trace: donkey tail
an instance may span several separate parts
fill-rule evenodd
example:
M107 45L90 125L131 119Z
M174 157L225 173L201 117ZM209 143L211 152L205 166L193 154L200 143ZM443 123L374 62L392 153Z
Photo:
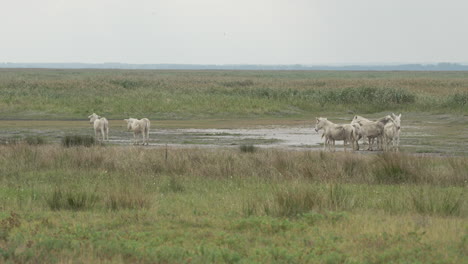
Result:
M146 134L148 138L149 136L150 124L150 120L148 118L144 118L142 119L144 122L144 131Z

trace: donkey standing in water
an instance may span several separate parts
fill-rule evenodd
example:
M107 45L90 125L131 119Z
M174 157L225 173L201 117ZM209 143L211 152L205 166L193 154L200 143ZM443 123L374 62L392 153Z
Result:
M333 150L335 150L335 140L343 140L344 150L346 152L346 146L349 141L352 145L353 150L359 150L359 146L357 143L357 129L355 125L346 124L342 125L335 124L325 118L319 117L316 121L315 131L317 132L322 129L324 130L322 137L325 137L324 150L328 147L331 151L331 145L333 145Z
M142 136L142 144L145 145L149 145L148 141L149 139L150 122L148 118L143 118L140 120L133 118L128 118L130 119L125 119L123 120L127 122L127 127L128 131L133 131L134 137L134 144L138 146L137 135L141 134Z
M356 122L361 126L361 134L363 137L368 139L369 145L368 150L372 150L372 145L373 141L372 141L375 137L377 140L377 145L380 145L376 148L378 148L382 149L382 143L383 139L384 127L388 122L392 121L392 117L388 115L376 121L369 121L361 120Z
M372 121L368 119L358 115L355 115L352 120L351 123L351 125L356 125L360 126L359 122L372 122ZM359 128L358 135L358 139L359 141L362 137L363 143L365 143L365 139L363 135L361 130ZM373 144L373 140L372 138L372 142Z
M109 140L108 136L109 130L109 126L108 121L105 117L101 117L99 116L95 113L94 113L87 117L90 119L90 123L93 124L95 135L96 140L100 141L99 140L98 134L102 134L102 141Z
M399 148L400 135L401 129L401 112L398 116L393 113L391 115L392 119L390 123L389 121L384 127L384 134L383 132L384 140L384 145L386 150L388 150L391 141L392 145L392 149L397 152Z

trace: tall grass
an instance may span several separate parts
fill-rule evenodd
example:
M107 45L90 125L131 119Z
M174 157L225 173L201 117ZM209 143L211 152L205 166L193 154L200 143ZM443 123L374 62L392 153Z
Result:
M143 115L152 118L165 119L203 117L237 117L299 115L315 111L341 111L378 112L386 110L467 112L466 98L468 83L468 78L462 73L401 73L389 72L375 73L343 72L312 72L203 71L73 70L25 70L3 69L0 72L0 102L3 117L16 118L84 118L91 112L97 112L108 118L120 118ZM104 97L95 97L96 92L107 95Z
M74 190L63 191L59 188L57 188L49 195L51 196L46 198L46 202L50 209L55 210L87 210L92 209L95 205L99 198L95 193L89 192L85 190L74 191Z
M350 262L463 262L466 243L463 234L468 214L466 183L466 157L419 157L395 153L385 158L377 155L351 155L347 153L325 153L260 149L251 153L243 153L236 149L191 149L169 148L166 159L166 148L90 147L65 147L58 145L30 145L22 143L13 145L0 145L0 231L0 262L36 263L73 262L149 263L168 262L291 262L295 263ZM408 180L392 177L391 172L398 166ZM383 165L392 168L378 171Z
M67 147L78 146L82 146L89 147L95 145L95 139L93 136L85 135L65 135L67 136L63 137L61 142L63 146Z
M159 193L170 195L190 192L190 182L209 179L213 181L244 181L253 179L284 187L272 191L269 199L246 200L243 211L248 214L261 214L285 216L293 216L313 210L352 210L369 208L385 210L391 212L410 212L461 215L466 214L466 205L463 201L466 195L464 189L468 180L466 173L466 157L419 157L396 153L368 156L358 156L345 153L325 153L266 150L259 150L248 155L234 150L218 150L214 151L171 149L166 160L165 149L130 149L123 147L89 148L63 148L51 145L33 147L19 144L0 146L0 181L7 185L28 182L46 194L44 201L48 208L55 210L69 209L84 210L96 208L107 208L113 210L129 208L148 208L152 206L152 194ZM432 186L433 190L417 196L413 186ZM377 198L379 202L364 200L375 195L371 190L378 190L384 194ZM53 192L49 191L52 186L62 186ZM456 206L442 209L447 203ZM94 192L102 194L95 197Z

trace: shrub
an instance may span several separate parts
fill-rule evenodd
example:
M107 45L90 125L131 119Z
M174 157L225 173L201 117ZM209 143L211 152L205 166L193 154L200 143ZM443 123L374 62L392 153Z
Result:
M42 137L38 136L29 136L25 138L25 142L30 145L39 145L46 144L46 140Z
M446 102L446 106L451 107L463 107L461 108L468 106L468 92L464 92L460 93L456 93L447 97Z
M175 193L182 192L186 189L185 188L180 179L174 175L173 175L169 177L169 179L168 183L164 184L163 185L161 189L164 192L173 192Z
M339 184L330 184L328 187L328 194L326 208L330 210L340 210L351 209L354 207L355 203L355 194L345 187L347 185Z
M418 213L425 214L435 215L450 216L460 216L462 213L463 204L466 198L466 196L463 189L447 188L442 191L433 191L431 187L416 187L411 193L411 200L413 204L415 209Z
M89 147L96 144L95 140L93 136L85 135L68 135L63 138L62 139L62 146L67 147L78 146L82 146Z
M376 181L381 184L399 184L411 181L410 180L411 172L411 167L408 162L405 158L397 154L391 153L384 153L376 156L375 165L372 171Z
M387 106L394 104L401 104L414 103L416 99L415 95L407 90L402 89L390 88L361 87L351 87L337 90L322 90L317 93L318 99L321 103L344 104L374 104Z
M78 192L70 191L65 192L57 188L56 188L50 197L46 198L46 202L50 209L55 210L83 210L90 209L94 207L99 198L96 194L82 191Z
M256 151L256 147L253 145L240 145L240 151L246 153L252 153Z
M254 85L254 82L252 80L248 80L248 79L246 80L242 80L226 82L223 83L223 86L228 87L246 87Z
M275 199L274 199L276 207L276 215L284 217L295 217L302 214L309 212L316 208L320 208L321 199L320 194L316 190L308 189L304 189L294 188L292 189L284 190L279 192L275 194Z
M0 138L0 145L15 145L19 143L20 143L20 142L19 138L13 137L7 138L9 137L4 137L6 138Z
M106 200L106 207L109 209L114 211L122 209L140 209L149 208L151 204L149 197L145 196L142 194L137 192L131 193L127 191L122 191L124 192L113 193L108 196Z

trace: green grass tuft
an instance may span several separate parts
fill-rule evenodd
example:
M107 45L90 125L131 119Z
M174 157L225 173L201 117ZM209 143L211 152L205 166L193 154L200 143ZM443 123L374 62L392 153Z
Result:
M62 140L62 146L66 147L83 146L88 147L92 146L96 144L95 139L93 136L83 135L66 135Z

